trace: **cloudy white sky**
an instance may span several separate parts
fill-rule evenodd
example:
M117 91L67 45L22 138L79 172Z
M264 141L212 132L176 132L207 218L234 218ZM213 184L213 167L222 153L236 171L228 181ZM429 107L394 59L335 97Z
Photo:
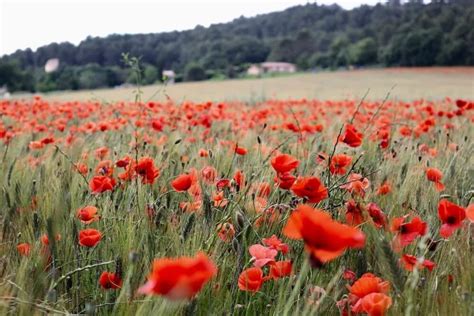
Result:
M148 33L189 29L199 25L208 26L214 23L227 22L242 15L248 17L259 14L282 10L288 7L315 1L295 0L211 0L204 1L192 0L71 0L0 0L0 55L11 53L18 49L35 48L53 42L59 42L68 41L76 45L89 35L96 36L104 36L114 33ZM348 9L364 4L374 4L382 0L317 0L317 4L330 4L336 2L341 6Z

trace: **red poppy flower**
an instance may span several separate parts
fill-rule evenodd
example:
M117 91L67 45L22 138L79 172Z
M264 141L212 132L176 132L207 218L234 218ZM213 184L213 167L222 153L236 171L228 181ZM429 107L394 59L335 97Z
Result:
M342 276L345 280L352 282L356 279L356 273L351 270L347 269L345 269Z
M49 244L49 239L47 234L43 234L40 239L42 244L45 246L48 246ZM61 239L61 235L59 234L57 234L55 238L56 241L59 241Z
M217 176L217 170L214 168L210 166L207 166L202 169L201 170L201 175L203 179L206 183L210 184L214 183L215 180Z
M436 265L435 263L429 260L425 259L420 263L418 261L417 257L416 257L412 255L404 254L400 260L400 262L404 268L408 271L413 271L416 265L419 268L426 268L430 271L434 270L433 269Z
M352 194L357 195L364 197L366 190L370 187L370 183L368 179L359 174L355 173L351 173L347 179L347 183L340 186L340 188L346 189L346 190Z
M427 223L422 221L420 217L417 216L412 219L411 222L406 222L407 216L402 217L394 218L391 225L391 231L396 233L395 240L395 247L397 251L413 242L418 236L422 236L426 234L427 230Z
M82 208L77 211L77 217L85 224L89 224L99 219L99 217L97 214L98 209L94 206L87 206Z
M188 174L183 174L181 175L180 175L171 182L171 184L175 191L180 192L184 192L188 190L191 187L192 183L192 179L190 175Z
M296 180L296 177L290 173L288 172L284 173L282 173L276 174L278 175L274 177L274 181L280 189L287 190L289 190L292 186Z
M439 170L435 168L427 168L426 171L426 175L428 180L435 183L435 187L437 191L443 191L445 188L444 184L441 182L442 176L443 178L443 173Z
M347 124L345 130L345 132L343 136L341 136L341 141L345 143L349 146L352 147L358 147L362 144L363 134L358 131L352 124Z
M317 262L324 263L332 260L340 256L348 248L362 248L365 243L365 235L358 229L345 225L333 220L329 214L321 210L315 209L307 205L299 205L295 211L291 214L287 223L283 230L284 235L292 239L303 239L305 243L306 249Z
M339 155L334 155L331 160L331 163L329 167L331 174L344 175L347 171L346 167L348 167L352 162L352 157L344 154L337 154Z
M350 292L349 297L352 307L352 313L361 313L365 311L362 305L362 300L367 296L374 293L378 293L385 294L389 292L390 288L390 283L381 279L382 278L377 277L371 273L365 273L351 286L347 286Z
M174 300L191 299L198 293L209 280L217 274L217 268L213 262L203 253L198 253L194 258L188 257L168 258L156 259L153 263L152 271L146 284L139 288L138 292L143 294L154 295L162 295L169 299Z
M277 173L284 173L289 172L298 167L299 163L297 159L290 155L286 154L281 154L276 156L271 160L271 164L274 169Z
M218 236L222 241L226 242L230 242L233 238L235 234L235 230L233 225L229 223L222 223L224 224L220 224L217 226Z
M378 228L382 228L386 226L387 222L386 216L385 214L376 203L369 203L367 206L367 210L369 214L373 221L374 225Z
M474 204L470 204L466 209L466 216L472 224L473 222L474 224Z
M392 299L385 294L381 293L371 293L363 298L361 301L361 306L363 311L369 315L367 316L384 316L392 304Z
M258 292L260 289L264 281L262 268L257 267L253 267L243 271L239 276L238 281L238 286L240 290L254 292Z
M116 162L116 166L120 168L125 168L131 163L132 159L131 157L127 156L125 156L125 157L121 159Z
M74 165L76 170L78 170L76 171L83 175L87 175L88 171L89 171L87 165L83 163L78 163Z
M30 244L26 243L21 243L16 246L18 253L22 256L29 256L31 249L31 248Z
M93 247L97 245L100 241L102 239L102 235L99 230L93 229L84 229L86 230L81 230L79 233L79 243L81 246L88 247Z
M447 238L453 234L455 230L461 227L463 222L466 217L466 212L463 208L443 198L439 203L438 208L438 214L440 219L442 223L440 230L440 235L445 238Z
M135 171L138 175L142 177L142 183L147 184L153 184L156 178L159 177L160 173L159 169L155 167L153 159L149 157L144 157L139 159L139 160L135 166Z
M245 176L241 170L237 170L234 175L233 178L234 181L237 186L238 190L240 190L244 187L245 183Z
M274 263L275 262L275 258L278 253L278 251L274 249L260 245L261 244L255 244L249 247L249 252L252 256L251 260L256 267L260 267L260 268L270 263Z
M217 190L222 190L227 187L230 187L230 181L231 180L223 178L225 179L221 179L217 180L216 185Z
M108 155L109 151L110 150L106 147L99 147L95 152L96 158L100 160L102 160Z
M100 275L99 280L99 282L100 286L104 289L116 289L121 288L122 284L122 279L116 274L111 272L107 272L105 271Z
M292 262L288 260L289 261L278 261L271 265L269 274L272 279L278 279L283 277L290 276L292 273Z
M102 160L104 161L100 161L96 167L95 172L96 175L103 176L109 176L109 177L113 176L114 169L112 161L108 160Z
M389 194L392 190L391 186L388 182L384 182L378 189L377 191L377 195L385 195Z
M271 187L269 183L265 182L261 182L253 185L253 190L256 194L257 197L264 198L268 198L271 192Z
M234 150L237 155L246 155L247 153L248 152L246 148L240 147L237 145L236 145Z
M276 235L273 235L269 238L264 238L262 239L263 243L264 244L268 247L282 252L284 255L288 253L289 249L288 245L287 244L282 242Z
M116 182L114 178L106 176L95 176L90 180L89 185L89 187L93 194L97 194L102 193L106 191L111 191L115 188Z
M352 199L347 202L346 203L346 212L345 217L347 224L352 225L350 226L355 226L359 225L364 222L364 218L362 210L359 204L357 203Z
M328 190L320 180L319 178L315 177L299 177L292 186L291 189L296 196L300 197L305 198L311 203L317 203L327 198L328 196Z

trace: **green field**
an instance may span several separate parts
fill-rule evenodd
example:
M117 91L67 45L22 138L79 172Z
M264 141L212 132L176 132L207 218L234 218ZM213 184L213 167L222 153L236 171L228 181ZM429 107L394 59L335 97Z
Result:
M168 86L164 89L159 85L143 86L143 98L147 99L156 93L155 99L165 99L163 92L177 102L184 100L202 101L213 100L235 100L256 101L273 98L282 99L308 98L327 99L347 99L360 98L370 89L367 99L382 99L393 86L392 98L408 100L421 98L440 99L445 97L474 98L474 67L450 68L380 69L296 74L288 76L271 78L181 83ZM110 101L133 99L133 88L122 88L87 91L57 92L44 95L50 100L87 100L94 99Z

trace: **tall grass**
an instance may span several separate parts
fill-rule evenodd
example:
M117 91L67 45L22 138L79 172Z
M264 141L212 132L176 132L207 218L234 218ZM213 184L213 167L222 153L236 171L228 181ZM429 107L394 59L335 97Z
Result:
M134 136L135 126L129 125L121 130L88 134L68 148L63 142L36 152L28 149L29 142L40 135L33 133L20 135L7 145L2 145L3 157L0 167L1 189L0 199L2 240L1 261L0 310L2 314L27 315L48 313L59 314L138 315L338 315L337 301L347 294L346 282L341 276L345 268L359 273L371 272L392 283L391 295L394 303L389 312L393 315L472 315L474 284L472 225L459 231L448 240L439 240L437 206L440 195L425 178L424 167L429 160L445 173L446 193L454 201L463 206L469 205L473 188L473 124L467 122L448 136L437 127L436 137L423 136L418 139L395 136L389 151L381 151L376 142L365 141L362 148L352 149L340 145L335 149L360 158L352 171L367 175L372 187L365 197L365 201L376 202L389 217L402 216L414 210L429 224L429 237L440 241L434 251L427 248L427 238L419 239L404 252L429 258L437 263L435 270L407 272L398 263L399 255L391 249L392 233L374 228L368 223L361 225L368 239L364 249L347 251L343 256L318 269L311 268L302 242L285 240L290 244L295 275L265 284L257 294L240 291L237 286L237 278L242 269L251 266L248 247L273 234L283 237L281 231L290 213L293 198L290 192L273 189L267 204L282 204L282 217L275 223L256 228L254 224L259 215L252 210L256 198L246 190L226 193L229 203L225 208L217 207L209 200L212 195L211 186L201 185L206 197L204 208L200 213L185 213L179 207L179 203L189 201L189 195L172 191L169 183L176 175L209 165L217 169L221 177L231 177L235 170L243 170L249 184L266 181L273 184L273 173L264 144L301 159L300 173L317 175L334 183L344 183L344 177L327 176L327 168L316 163L315 159L320 152L332 153L335 138L343 121L337 116L322 134L315 134L297 143L298 134L257 126L245 133L232 131L228 121L220 121L213 124L210 135L216 139L205 143L198 137L205 129L193 126L190 131L165 129L168 139L164 145L156 146ZM172 302L160 297L148 297L136 294L137 288L145 282L154 258L193 255L200 250L208 253L219 268L218 275L190 302ZM115 161L127 154L152 157L162 173L156 183L150 186L137 181L127 182L112 192L91 196L86 180L76 172L72 163L81 160L82 152L91 152L85 161L91 169L98 163L92 152L102 146L110 148L110 159ZM76 217L76 211L86 205L95 205L100 211L100 220L88 226L99 229L105 236L97 246L90 249L77 245L78 231L85 227ZM344 221L344 203L349 195L336 187L329 202L323 201L319 207L328 209L337 220ZM99 274L105 271L121 271L124 282L121 290L105 291L98 284ZM236 228L236 238L227 244L217 237L217 224L231 221ZM246 156L237 156L219 143L220 138L233 139L250 150ZM46 269L39 239L44 233L50 237L51 261ZM418 152L418 145L423 142L438 150L437 158L428 158ZM376 187L385 180L391 181L393 192L386 196L375 195ZM32 249L30 256L20 256L15 248L19 242L30 242ZM212 153L206 159L197 155L200 148L210 149ZM311 291L316 286L325 290L316 299ZM450 152L445 145L454 141L460 148ZM147 205L156 211L151 219L146 214ZM298 117L304 117L309 110L298 108ZM30 157L39 158L39 165L32 167ZM138 140L137 152L128 145ZM189 136L196 136L197 142L184 141ZM96 112L91 118L100 119L100 114ZM54 241L55 235L60 234L62 239Z

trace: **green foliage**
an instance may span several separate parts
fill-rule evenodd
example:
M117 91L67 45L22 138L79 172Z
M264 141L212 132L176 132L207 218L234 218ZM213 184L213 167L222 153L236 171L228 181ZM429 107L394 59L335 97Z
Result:
M377 63L378 59L378 48L377 44L373 38L366 38L359 41L350 47L350 59L352 64L361 65L368 65Z
M185 80L188 81L196 81L205 80L207 76L205 71L203 67L195 63L188 64L185 70Z

